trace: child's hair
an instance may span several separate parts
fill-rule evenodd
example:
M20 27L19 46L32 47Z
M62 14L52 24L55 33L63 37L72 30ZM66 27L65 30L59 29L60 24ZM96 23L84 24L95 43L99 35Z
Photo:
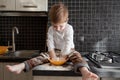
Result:
M58 4L56 4L52 6L49 12L50 19L52 23L56 24L66 22L68 17L68 9L64 4L60 3Z

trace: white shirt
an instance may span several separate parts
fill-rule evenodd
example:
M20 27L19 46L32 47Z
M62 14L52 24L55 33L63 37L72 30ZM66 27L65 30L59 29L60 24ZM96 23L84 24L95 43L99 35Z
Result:
M64 29L65 30L60 31L60 32L55 30L53 27L54 26L50 26L48 30L47 36L48 36L47 42L48 50L49 51L55 48L56 49L60 49L62 54L62 55L66 55L70 53L72 47L73 48L74 48L73 35L74 31L73 33L73 27L71 25L67 24L66 25Z

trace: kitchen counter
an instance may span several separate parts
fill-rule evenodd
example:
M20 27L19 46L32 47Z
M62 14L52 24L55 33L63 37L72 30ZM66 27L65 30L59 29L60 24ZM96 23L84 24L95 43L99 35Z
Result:
M32 57L16 57L8 56L4 56L0 55L0 62L22 62L31 58Z
M33 76L81 76L81 74L79 73L75 73L71 67L71 71L70 69L68 70L57 70L47 69L49 70L45 69L45 70L40 67L42 66L37 66L37 67L33 69ZM99 75L99 77L103 78L107 77L116 78L120 78L120 69L111 69L99 68L95 66L92 62L88 61L87 61L90 67L92 72L97 73L95 74Z
M116 68L99 68L95 66L92 62L88 62L89 64L90 67L91 65L91 70L98 75L103 78L106 77L116 78L120 78L120 68L114 69Z
M75 73L72 68L69 67L69 69L67 66L62 69L64 70L60 70L60 68L59 67L51 69L45 69L41 68L44 66L42 65L43 66L40 65L36 67L33 69L33 76L81 76L81 74ZM91 69L91 71L97 74L101 77L111 77L120 78L120 69L107 69L97 68L92 62L88 61L88 63ZM0 62L22 62L26 60L30 59L30 57L26 58L14 57L0 56Z
M56 66L52 65L49 63L42 65L40 65L34 68L33 71L33 76L76 76L80 77L81 75L81 73L75 73L73 68L73 64L70 62L65 63L63 66ZM87 61L89 59L83 58Z
M33 71L33 76L43 76L41 75L46 76L54 76L52 75L57 76L64 76L62 75L67 76L81 76L81 74L74 73L74 72L71 66L66 66L69 64L62 66L54 66L49 64L51 63L47 63L47 64L40 65L34 68ZM0 55L0 62L5 62L9 63L18 62L22 62L26 60L31 59L31 57L26 57L28 58L24 57L18 57L4 56ZM48 68L45 68L46 67Z
M33 71L33 76L81 76L81 74L75 73L73 70L73 68L71 64L69 64L69 63L62 66L56 66L49 64L51 63L45 63L47 64L40 65L34 68Z

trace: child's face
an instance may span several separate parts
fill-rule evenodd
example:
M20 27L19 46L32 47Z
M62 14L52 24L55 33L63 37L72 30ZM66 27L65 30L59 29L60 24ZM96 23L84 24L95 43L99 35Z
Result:
M64 30L66 23L65 21L64 23L62 23L56 24L52 23L53 28L57 31L61 31Z

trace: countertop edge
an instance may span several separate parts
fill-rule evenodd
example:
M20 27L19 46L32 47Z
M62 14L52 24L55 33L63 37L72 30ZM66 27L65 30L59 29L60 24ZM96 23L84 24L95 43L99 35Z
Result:
M79 73L75 73L75 72L71 70L72 71L60 71L46 70L33 70L33 76L75 76L80 77L82 75Z

